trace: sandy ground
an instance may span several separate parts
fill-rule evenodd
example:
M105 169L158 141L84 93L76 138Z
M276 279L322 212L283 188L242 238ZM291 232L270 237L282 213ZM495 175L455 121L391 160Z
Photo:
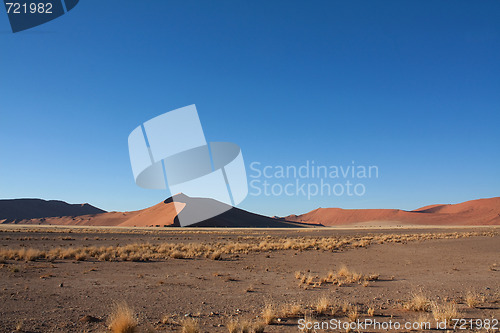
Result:
M366 247L329 251L310 249L302 251L284 250L222 255L221 261L204 258L159 260L147 262L118 261L114 262L62 260L6 261L0 265L0 331L41 332L106 332L113 302L126 301L136 313L141 331L180 331L182 319L194 318L203 332L228 332L227 324L230 319L261 321L263 308L268 304L276 308L276 318L272 324L265 326L265 332L298 332L297 323L304 315L286 315L278 313L283 306L297 304L316 321L348 320L342 309L322 315L315 312L314 306L322 296L341 307L348 302L357 307L360 319L406 322L428 320L434 327L435 323L431 313L405 310L403 304L419 291L438 304L449 302L455 304L464 319L500 318L500 228L440 228L342 229L272 230L214 229L166 230L144 229L74 228L25 228L13 226L1 226L0 241L2 249L28 247L47 250L55 247L112 246L146 242L157 244L164 242L203 243L210 244L216 241L237 242L244 237L341 237L389 234L412 234L449 232L493 231L495 236L479 236L451 239L436 239L403 243L372 244ZM356 283L339 286L327 283L315 286L302 283L295 277L297 270L312 278L326 276L329 271L339 269L344 265L352 271L364 274L379 274L379 278L365 286ZM477 308L470 308L463 302L468 291L481 299ZM385 331L365 327L361 332ZM373 315L366 314L369 308L375 309Z

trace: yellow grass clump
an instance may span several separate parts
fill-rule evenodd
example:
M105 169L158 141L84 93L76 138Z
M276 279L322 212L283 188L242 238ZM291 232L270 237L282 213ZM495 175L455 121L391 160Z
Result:
M238 333L239 329L239 321L238 319L230 318L226 323L226 327L229 333Z
M441 322L445 320L449 322L453 319L458 319L462 318L460 313L457 309L456 304L452 302L447 302L440 304L433 302L431 308L432 306L432 312L433 316L436 321L441 321Z
M138 329L137 327L138 323L133 311L126 303L123 302L119 303L114 303L113 310L109 318L109 322L108 329L113 333L137 333Z
M325 296L321 296L323 297L319 298L316 304L315 308L317 313L322 314L326 314L331 304L330 300Z
M468 291L465 297L465 302L469 308L475 308L479 306L481 302L480 299L479 295L471 291Z
M191 318L186 318L181 321L182 333L198 333L200 332L200 328L198 323L195 319Z
M303 309L301 305L297 304L287 304L283 305L280 311L280 315L281 317L290 318L296 318L300 315L303 314Z
M262 312L262 314L263 322L267 325L271 324L274 320L276 317L276 311L274 305L273 305L269 303L267 304L266 304Z
M342 304L341 308L343 313L347 314L348 310L349 312L353 307L353 306L350 302L346 301L345 300Z
M403 306L406 310L413 311L422 312L426 312L430 310L431 304L430 300L422 293L420 292L412 294L411 299L403 304Z
M347 317L351 322L355 322L358 318L359 320L359 314L357 306L353 306L349 311L347 314Z
M253 322L249 320L230 319L226 324L226 328L227 328L229 333L263 333L265 328L265 325L261 323Z

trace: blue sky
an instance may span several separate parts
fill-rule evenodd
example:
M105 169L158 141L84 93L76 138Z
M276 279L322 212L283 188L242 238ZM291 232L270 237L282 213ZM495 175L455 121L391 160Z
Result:
M240 144L247 167L256 160L264 165L303 165L307 160L324 165L378 165L380 178L365 181L366 193L363 197L323 196L314 198L249 196L240 207L272 216L301 213L320 207L413 209L431 203L452 203L499 195L500 182L500 1L233 1L84 1L69 13L44 25L13 35L3 8L0 13L1 62L0 77L0 198L38 197L64 200L73 203L87 202L107 210L136 210L155 204L169 195L165 191L141 189L135 185L129 163L127 136L136 126L164 112L195 103L208 141L228 141Z

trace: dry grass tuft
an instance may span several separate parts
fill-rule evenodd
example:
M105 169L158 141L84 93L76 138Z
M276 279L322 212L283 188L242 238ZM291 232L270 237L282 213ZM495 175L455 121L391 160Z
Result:
M208 258L214 260L222 260L222 252L220 251L216 251L212 252L212 253L208 255Z
M316 304L315 308L317 313L320 314L326 314L329 308L331 303L329 299L325 296L321 296L323 297L319 298Z
M297 304L287 304L283 305L280 311L280 315L281 317L290 318L297 318L298 316L303 314L303 310L301 305Z
M431 303L429 299L422 293L421 292L419 293L414 293L409 301L408 301L403 305L404 309L411 311L424 312L426 312L430 310Z
M344 301L341 307L343 313L345 313L345 314L353 308L352 304L347 301Z
M276 311L274 305L267 303L262 312L262 317L265 324L268 325L272 323L276 317Z
M21 320L22 321L18 321L16 324L15 328L15 332L22 332L23 330L24 322Z
M370 317L373 317L375 312L375 309L373 307L369 307L367 311L367 315Z
M199 325L197 321L195 319L191 318L186 318L181 321L181 331L184 333L199 333L200 331Z
M358 320L359 318L359 314L357 306L353 306L349 311L347 314L347 318L352 322L354 322Z
M465 302L469 308L475 308L480 305L481 301L480 300L480 296L477 294L471 291L468 291L465 297Z
M417 330L421 330L430 329L431 327L431 318L429 314L420 312L420 314L414 320L415 323L418 323L419 327Z
M242 320L239 324L239 332L244 333L252 333L252 325L251 321L247 320Z
M239 322L239 320L234 318L230 318L226 323L226 327L227 327L229 333L238 333L240 327Z
M226 324L229 333L263 333L265 328L265 325L261 323L257 323L253 322L250 320L240 320L236 318L237 319L230 319Z
M456 304L451 302L447 302L440 304L433 302L431 308L432 306L432 312L433 316L436 321L441 321L441 322L445 320L448 322L452 320L453 319L460 319L461 315L459 311L457 310L456 305Z
M108 329L113 333L137 333L138 329L137 327L138 323L133 311L126 303L122 302L120 303L115 303L111 314L109 320L109 324Z
M170 324L172 321L172 316L168 314L166 314L162 317L161 322L163 324Z
M252 325L252 329L253 333L264 333L265 329L265 325L262 323L255 323Z
M185 256L182 252L175 250L170 253L170 257L176 259L184 259L185 257Z
M350 277L352 274L350 270L345 266L343 265L339 270L336 275L339 277Z

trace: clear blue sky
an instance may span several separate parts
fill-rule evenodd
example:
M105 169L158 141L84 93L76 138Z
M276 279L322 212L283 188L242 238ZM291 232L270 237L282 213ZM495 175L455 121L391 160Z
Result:
M141 189L135 185L130 167L127 144L128 134L143 121L176 108L196 103L208 141L228 141L240 144L247 167L253 161L271 165L302 165L307 159L323 165L348 165L352 163L379 166L379 179L368 181L364 197L318 197L311 201L301 197L248 197L240 207L267 215L300 213L321 207L413 209L431 203L451 203L500 195L500 1L216 1L166 1L82 0L71 12L51 22L28 31L12 34L3 6L0 13L0 198L36 197L63 200L73 203L87 202L107 210L136 210L155 204L169 195L163 191Z

